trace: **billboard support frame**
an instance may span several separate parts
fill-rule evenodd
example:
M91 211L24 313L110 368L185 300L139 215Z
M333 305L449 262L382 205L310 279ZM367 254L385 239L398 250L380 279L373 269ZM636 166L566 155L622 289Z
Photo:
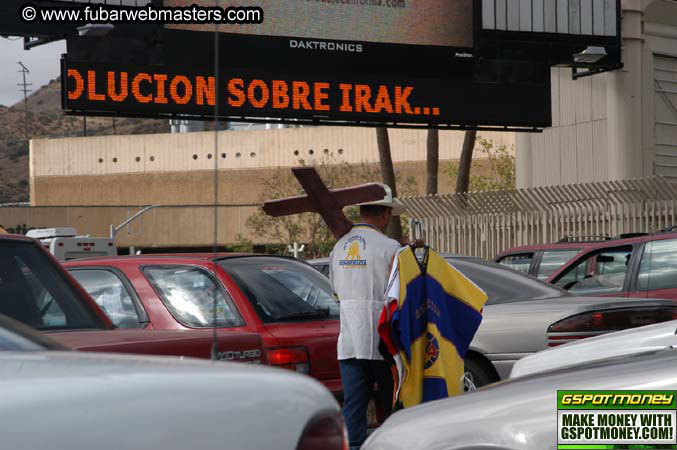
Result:
M348 120L344 121L325 119L266 118L243 116L220 116L219 120L225 122L239 122L269 124L276 124L316 126L320 125L327 126L377 127L407 129L430 129L464 131L474 130L481 131L516 132L541 133L544 128L533 126L495 126L448 124L409 123L401 122L372 122L364 120ZM135 113L95 112L89 110L65 109L64 114L68 116L89 117L133 118L146 119L189 120L202 121L206 119L202 116L168 114L164 115Z
M623 68L625 64L621 63L609 66L600 66L581 64L573 64L569 65L572 70L572 79L575 80L589 76L611 71L619 70ZM588 69L586 70L579 70L581 69Z

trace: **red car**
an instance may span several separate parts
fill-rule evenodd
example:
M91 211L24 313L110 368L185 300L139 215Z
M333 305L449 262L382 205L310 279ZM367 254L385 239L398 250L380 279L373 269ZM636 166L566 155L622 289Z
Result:
M494 260L499 263L515 270L523 272L543 280L545 280L562 266L573 258L580 252L598 243L611 239L604 236L596 237L591 235L590 237L572 238L564 238L560 241L555 243L514 247L506 250L497 256Z
M49 337L73 349L79 350L210 358L212 353L213 339L211 330L179 331L175 330L158 332L139 329L116 329L110 319L64 268L38 241L22 236L0 234L0 313L49 334ZM216 341L220 359L256 363L265 363L265 356L259 335L252 333L227 333L219 332Z
M619 295L638 298L664 298L677 300L677 232L666 231L653 234L636 236L631 238L611 240L589 246L575 257L550 276L547 281L576 294L602 296Z
M291 258L260 255L218 254L149 255L88 259L65 262L66 267L119 327L170 330L209 329L215 323L220 331L249 331L261 335L270 364L309 374L322 382L339 398L342 388L337 361L336 346L339 329L339 307L332 295L328 280L307 264Z

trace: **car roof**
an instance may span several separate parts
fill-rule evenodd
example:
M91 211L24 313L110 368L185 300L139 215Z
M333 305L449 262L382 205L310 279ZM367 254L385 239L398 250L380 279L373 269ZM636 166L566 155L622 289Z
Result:
M570 242L539 244L519 246L510 248L500 253L496 258L499 258L511 254L535 251L544 250L571 249L586 249L597 244L609 242L612 240L606 240L608 241L591 242L593 241Z
M673 232L668 233L654 233L650 234L619 239L614 239L596 243L586 246L585 250L587 251L634 244L637 243L671 239L677 239L677 233Z
M17 241L28 242L32 242L35 240L33 239L22 235L12 234L0 234L0 241Z
M295 259L290 257L275 255L245 253L210 252L206 253L179 253L130 255L87 258L82 258L63 262L65 266L70 267L98 265L104 266L107 265L130 264L134 265L152 263L185 263L189 264L202 263L207 263L215 261L247 257L271 257L283 259Z
M511 248L504 251L497 255L496 259L507 255L529 251L567 249L579 248L586 251L593 249L599 249L613 247L657 240L672 239L677 238L677 232L659 232L650 234L642 233L633 233L623 234L618 237L600 241L563 242L555 243L520 246Z

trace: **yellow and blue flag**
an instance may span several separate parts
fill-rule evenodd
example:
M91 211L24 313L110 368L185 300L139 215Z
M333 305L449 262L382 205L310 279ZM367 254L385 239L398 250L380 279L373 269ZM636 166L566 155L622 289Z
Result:
M465 355L482 319L481 311L487 299L486 293L434 251L427 248L422 262L418 261L412 249L408 246L399 251L393 266L386 296L386 305L379 329L388 349L396 356L396 363L400 366L399 399L405 408L429 401L460 394L463 388L464 360Z

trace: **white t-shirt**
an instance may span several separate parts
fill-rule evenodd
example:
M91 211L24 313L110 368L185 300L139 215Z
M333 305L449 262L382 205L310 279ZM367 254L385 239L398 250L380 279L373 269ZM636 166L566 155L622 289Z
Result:
M373 226L364 224L357 224L336 243L330 255L330 277L333 289L340 302L340 332L337 349L339 360L352 358L378 360L383 359L378 350L379 337L377 329L380 315L384 305L384 295L393 259L400 246L398 242L386 236Z

